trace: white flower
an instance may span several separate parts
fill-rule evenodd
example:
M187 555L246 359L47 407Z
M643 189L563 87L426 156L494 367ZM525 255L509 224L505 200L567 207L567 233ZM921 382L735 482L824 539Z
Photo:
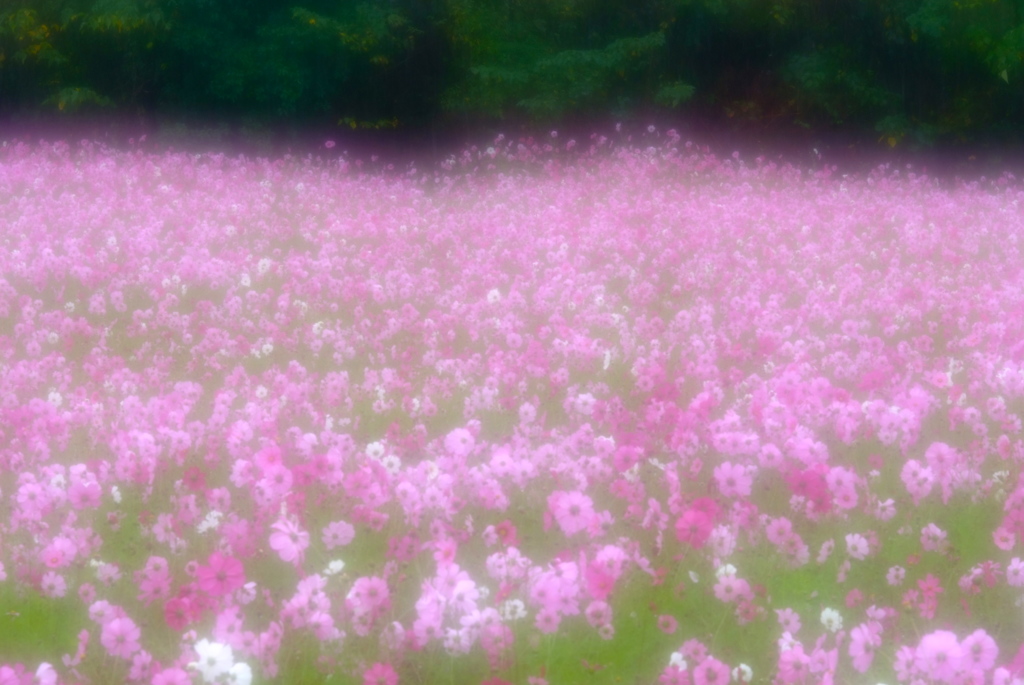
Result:
M256 589L256 583L252 581L249 581L236 591L236 598L241 605L246 605L255 600L257 594Z
M209 530L216 529L219 527L223 515L220 511L213 510L207 514L203 521L197 526L197 532L203 534Z
M267 388L262 385L258 385L255 391L256 398L263 399L267 397L268 392Z
M269 342L265 342L262 346L261 351L264 356L270 355L274 349L273 345Z
M379 461L384 456L385 448L382 442L377 441L368 444L365 451L366 455L370 458Z
M231 647L223 644L213 643L206 639L202 639L195 646L195 650L198 656L198 661L190 663L189 667L194 669L200 673L206 683L213 683L219 677L230 673L234 665L234 659Z
M732 670L732 678L738 682L747 683L751 682L753 673L751 668L747 665L742 663Z
M262 258L258 263L257 268L259 274L261 275L266 274L269 270L272 263L270 259L266 258Z
M122 500L120 491L116 485L111 487L110 492L111 496L115 503L120 504Z
M501 298L500 292L496 289L493 289L488 292L487 297L488 303L493 304L500 302Z
M692 570L688 572L689 577L694 584L695 582L695 584L699 582L699 578L698 574L694 571L692 571Z
M55 407L61 407L63 400L62 395L56 391L51 391L48 396L48 402Z
M518 599L511 599L504 602L500 607L499 612L503 620L510 621L518 620L526 617L526 612L524 603Z
M724 577L736 577L737 573L736 567L731 564L726 564L719 567L716 571L716 578L721 579Z
M381 462L382 466L387 470L389 474L393 476L398 474L401 469L401 462L398 456L392 454L382 459Z
M324 575L328 576L332 576L342 572L345 567L345 563L341 560L332 560L328 565L327 569L324 571Z
M227 683L234 685L251 685L253 676L252 671L249 665L245 663L240 662L234 664L227 673Z
M821 621L823 626L832 633L838 632L842 627L843 623L841 615L835 610L830 608L825 608L821 614Z
M674 666L680 670L685 671L688 667L686 662L683 656L680 652L673 652L670 657L669 666Z

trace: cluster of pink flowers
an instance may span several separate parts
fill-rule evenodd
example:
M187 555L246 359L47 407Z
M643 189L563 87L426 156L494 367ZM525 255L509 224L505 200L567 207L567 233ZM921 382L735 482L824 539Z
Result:
M0 426L0 596L46 598L77 623L42 665L3 652L0 684L116 682L172 684L288 679L300 657L312 668L375 685L418 679L433 659L475 665L465 683L575 682L612 665L586 661L617 644L643 654L622 673L678 685L760 681L794 685L891 680L912 684L1024 683L1024 566L1018 548L1024 535L1024 318L1021 188L1011 174L947 191L910 169L881 168L857 178L713 154L654 127L627 147L596 134L588 142L499 138L484 149L471 148L436 170L383 178L342 157L334 162L112 153L91 143L6 143L0 150Z

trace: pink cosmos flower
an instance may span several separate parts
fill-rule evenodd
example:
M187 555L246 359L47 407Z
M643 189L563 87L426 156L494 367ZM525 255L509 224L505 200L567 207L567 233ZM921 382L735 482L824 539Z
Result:
M364 671L363 676L363 685L397 685L399 681L398 675L392 666L388 664L377 662Z
M535 618L535 625L543 634L551 634L557 631L561 621L561 617L556 610L545 608L538 612Z
M67 589L67 584L64 578L55 572L51 571L43 575L41 581L41 589L44 595L50 598L60 598L65 596Z
M103 626L101 636L101 643L111 655L125 659L131 659L132 655L140 649L139 639L141 635L140 628L128 617L118 617L106 622Z
M693 672L693 681L694 685L727 685L730 680L730 672L727 666L723 663L712 657L708 657L697 665Z
M932 680L944 683L952 683L960 666L964 655L963 650L955 634L949 631L939 630L923 636L915 653L914 666Z
M719 489L723 496L731 498L736 497L748 497L751 493L751 489L753 480L744 466L740 465L735 465L730 462L723 462L714 469L714 475Z
M678 541L688 543L695 549L700 549L705 545L711 533L713 525L712 519L705 512L690 508L677 520L675 528Z
M62 568L70 564L74 559L77 553L77 548L71 540L63 536L57 536L46 546L40 554L41 559L48 568Z
M945 547L947 534L933 523L930 523L922 529L920 539L922 547L927 551L941 552Z
M998 656L999 650L998 646L994 639L983 630L977 629L961 642L964 663L968 668L985 671L992 669Z
M591 498L578 491L567 492L555 491L548 498L549 507L563 533L567 536L571 536L587 528L594 514L593 503Z
M45 662L40 664L36 671L32 681L34 685L57 685L58 681L58 674L51 664Z
M992 535L994 544L1000 549L1004 551L1010 551L1015 546L1016 540L1016 535L1013 531L1001 526L993 531Z
M462 428L457 428L448 433L444 441L445 449L451 454L456 457L465 457L469 455L475 446L475 440L469 430Z
M96 508L100 506L102 497L102 490L98 483L94 481L82 482L75 482L68 488L67 493L68 500L74 508L78 510L90 508Z
M867 556L869 552L869 544L866 538L859 534L847 534L845 537L847 552L850 557L857 560L864 560Z
M245 581L244 567L241 561L233 557L227 556L215 551L210 555L208 565L199 567L196 574L198 586L202 591L213 597L221 597L229 594L244 585Z
M612 621L612 609L606 602L599 600L595 600L588 605L584 613L588 622L592 627L597 628Z
M659 685L690 685L690 681L689 672L682 669L675 665L669 665L659 676Z
M322 532L322 537L324 544L327 549L333 549L337 547L347 545L354 539L355 531L354 527L350 524L344 521L337 521L327 525Z
M801 625L799 614L795 610L788 608L779 610L775 610L778 618L778 621L783 631L795 635L799 632Z
M288 520L282 520L270 526L275 532L271 534L269 541L270 546L283 561L291 563L299 561L309 544L309 534L301 529L295 522Z
M851 631L848 652L851 658L854 669L860 673L864 673L870 668L875 656L875 649L882 645L881 634L881 625L873 621L854 627Z
M194 611L188 599L176 597L169 600L164 604L164 617L167 624L171 629L180 632L184 630L194 619Z
M185 671L178 667L172 667L163 670L155 674L150 685L192 685L193 681L190 675Z
M675 633L678 627L678 620L674 617L670 615L659 615L657 623L659 631L660 629L663 633L671 635Z
M600 600L605 600L614 588L615 578L604 570L603 566L596 562L592 562L586 566L584 573L584 577L588 593L595 599Z

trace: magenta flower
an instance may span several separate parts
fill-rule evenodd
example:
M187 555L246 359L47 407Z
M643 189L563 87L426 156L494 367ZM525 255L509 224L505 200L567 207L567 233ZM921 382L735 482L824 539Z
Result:
M689 543L694 549L700 549L705 545L711 533L713 525L712 519L705 512L690 508L677 520L675 528L676 535L680 542Z
M164 617L167 624L171 629L179 632L184 630L194 619L194 612L189 599L175 597L169 600L164 605Z
M199 567L196 574L198 586L202 591L213 597L222 597L243 586L245 582L245 574L242 562L233 557L223 555L218 550L210 555L208 565Z
M597 600L605 600L614 588L615 578L611 575L598 563L592 562L585 567L584 576L587 590L591 597Z

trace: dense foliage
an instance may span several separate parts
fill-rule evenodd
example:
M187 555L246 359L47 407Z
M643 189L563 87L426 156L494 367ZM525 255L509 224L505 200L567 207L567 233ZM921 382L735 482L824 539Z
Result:
M1013 122L1024 118L1024 14L1021 0L851 0L823 3L747 0L658 0L641 4L595 0L381 0L355 3L332 0L252 0L241 4L219 0L7 0L0 12L0 115L26 110L176 112L259 120L325 121L354 128L406 128L441 119L463 122L512 117L537 123L595 111L623 115L641 108L703 106L731 119L869 130L889 145L1014 136Z

